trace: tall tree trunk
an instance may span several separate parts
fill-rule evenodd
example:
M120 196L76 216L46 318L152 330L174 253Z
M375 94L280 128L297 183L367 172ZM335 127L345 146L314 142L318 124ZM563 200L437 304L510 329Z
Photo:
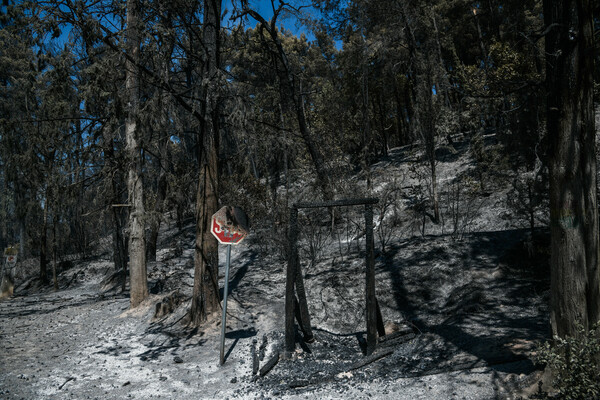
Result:
M395 103L396 125L396 137L397 135L399 145L403 145L408 143L408 137L409 135L406 128L406 120L405 113L402 106L402 99L401 94L395 78L393 81L393 86Z
M383 93L379 92L376 97L379 117L379 128L381 136L382 141L381 154L384 158L388 156L389 139L388 129L386 129L385 125L387 114L386 106L385 101L383 97Z
M114 226L113 247L114 253L113 258L115 265L115 270L121 271L121 291L125 293L127 282L128 237L125 233L124 227L125 227L127 220L126 210L119 207L112 207L112 214ZM118 200L117 194L118 194L116 182L113 180L112 188L113 194L113 199Z
M598 219L596 187L596 151L593 106L593 35L592 2L588 0L566 0L562 1L544 0L544 15L548 33L546 37L547 121L547 129L550 145L550 202L551 224L551 321L554 334L562 337L577 334L575 322L580 322L587 328L600 319L599 273L598 268Z
M311 130L307 122L305 113L303 96L295 87L295 80L291 72L286 65L286 69L288 78L288 83L292 90L292 94L300 131L301 135L313 162L317 175L317 179L325 200L333 200L333 193L325 165L323 156L316 144ZM283 48L280 43L281 52L285 55Z
M53 210L52 237L52 260L53 264L52 268L53 282L53 287L55 291L58 290L57 267L57 258L58 248L57 229L58 221L57 206L57 202L55 201L53 206Z
M129 205L130 209L129 218L129 260L130 282L130 299L131 307L137 307L148 295L144 227L144 220L145 214L143 196L142 161L140 141L141 136L137 126L139 109L139 76L138 69L140 45L138 13L138 0L127 0L127 37L126 48L129 55L126 64L126 89L129 103L125 127L126 139L126 148L128 164L128 176L127 180Z
M168 185L167 178L167 173L161 165L161 170L158 178L156 196L152 219L151 218L150 231L148 236L147 251L147 257L149 261L156 261L157 243L158 235L160 227L164 204L166 198ZM167 163L167 149L169 138L168 138L161 144L160 155L162 160L161 164Z
M439 202L439 198L437 184L436 162L435 153L435 140L433 134L431 134L426 136L426 144L428 157L430 165L431 189L431 196L432 202L433 216L432 221L436 224L440 222Z
M448 91L451 86L448 77L442 54L442 47L441 47L439 31L437 25L437 21L435 16L435 12L432 10L431 12L435 38L439 67L440 74L436 88L444 98L444 102L447 108L451 108L451 104L449 96ZM443 84L440 84L440 79Z
M74 207L74 213L75 217L72 223L74 228L71 232L72 236L74 232L78 236L76 248L82 253L84 258L87 256L88 246L88 240L86 227L82 217L83 211L86 188L85 189L86 171L84 157L85 148L83 142L83 130L81 124L81 119L76 120L76 143L77 149L75 163L76 177L81 183L79 184L78 203Z
M326 200L333 200L333 193L322 153L316 143L312 132L307 120L304 108L304 100L303 95L297 84L295 75L291 69L287 55L279 36L278 30L276 28L276 20L281 10L279 8L269 23L256 11L246 8L245 12L257 20L268 33L277 50L276 54L283 68L281 80L283 85L287 86L290 92L295 112L297 117L299 130L315 168L318 184Z
M364 34L361 34L362 42L362 47L361 78L361 91L362 103L361 112L363 121L362 122L362 157L363 169L366 175L366 180L367 192L372 192L372 185L370 163L370 148L372 140L372 131L369 110L369 93L368 70L367 65L368 59L367 46ZM361 31L364 23L361 22Z
M478 14L477 16L478 10L475 6L472 10L476 25L478 33L479 43L482 60L484 66L487 70L487 54L483 40L483 38L480 24Z
M283 138L282 144L283 148L283 166L284 180L286 188L286 195L289 188L289 184L288 175L289 169L288 162L289 164L288 155L289 150L288 148L287 131L285 127L285 120L283 110L283 106L280 97L279 107L280 117L281 131L281 135ZM287 202L286 205L287 208Z
M2 231L0 234L0 249L4 249L8 244L8 218L5 218L0 222ZM10 215L9 212L9 200L7 195L0 197L0 203L2 208L1 213L6 216ZM3 193L7 194L11 192L9 192L8 184L2 170L0 172L0 179L2 182L2 187Z
M411 144L412 149L412 145L418 136L418 133L416 132L415 121L417 119L414 101L411 95L412 87L415 85L408 80L404 86L403 97L404 95L405 112L406 130L405 128L407 143Z
M429 60L430 55L427 48L423 48L426 43L419 43L416 38L415 33L415 29L411 23L413 16L418 28L425 29L420 21L416 11L409 13L408 7L402 3L402 18L407 31L409 53L412 63L412 76L415 81L413 85L416 106L415 113L417 117L418 131L422 138L425 148L425 153L428 159L430 167L430 193L433 212L432 221L437 224L440 220L437 186L436 162L435 155L435 137L434 112L432 94L433 82L431 73L433 62Z
M18 213L17 212L18 216L19 238L19 255L23 260L25 257L25 246L26 248L25 242L26 230L25 215Z
M48 253L47 255L47 229L48 207L48 189L46 189L46 195L43 204L43 218L41 234L40 243L40 257L39 261L40 265L40 279L43 284L45 284L48 282L47 271Z
M19 258L24 259L26 255L26 251L27 219L27 208L26 210L27 200L25 190L26 189L16 184L14 196L15 195L14 205L15 203L15 212L17 220L18 227L19 243Z
M205 84L203 90L204 104L199 143L201 144L199 157L200 167L196 209L196 236L194 262L195 268L193 293L190 314L190 322L194 325L198 325L205 321L209 315L219 310L220 304L218 281L218 243L216 239L211 233L211 217L218 209L219 178L218 173L219 105L219 100L215 93L211 92L210 84ZM221 0L204 0L204 21L203 26L206 57L204 82L214 82L217 78L219 63L219 42L221 7Z
M150 230L148 237L147 248L147 260L156 262L157 242L165 200L166 201L168 184L167 179L167 166L169 165L168 148L170 142L170 138L169 134L165 134L165 136L160 143L159 148L159 175L157 181L157 189L153 215L151 219ZM166 99L167 93L161 89L159 95L159 108L161 111L160 125L164 132L169 132L168 128L169 122L169 110ZM172 55L174 45L170 44L165 54L163 69L163 80L169 83L169 65ZM165 22L170 23L170 20Z
M121 168L115 161L115 156L114 143L112 133L115 129L103 129L103 152L105 161L106 175L110 182L110 191L109 198L112 205L109 210L113 223L112 237L113 247L113 260L115 267L115 271L121 271L121 288L123 292L126 290L127 274L128 239L124 228L127 222L126 209L119 206L122 202L120 190L124 183Z

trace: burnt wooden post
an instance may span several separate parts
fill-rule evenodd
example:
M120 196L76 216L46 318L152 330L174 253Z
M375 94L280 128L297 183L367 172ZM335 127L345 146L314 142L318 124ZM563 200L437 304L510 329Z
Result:
M295 207L290 208L289 230L288 234L289 244L288 263L287 267L286 280L285 311L285 344L284 357L289 358L293 352L295 347L294 338L294 298L295 300L294 289L298 260L297 253L298 225L298 209Z
M299 260L297 243L298 237L298 208L312 208L365 205L366 249L366 308L367 340L367 355L372 354L377 347L377 332L381 337L385 334L382 320L375 294L374 251L373 220L373 205L379 201L375 198L366 198L364 199L352 199L310 203L296 203L290 209L289 229L288 233L289 249L286 280L285 315L285 346L284 357L289 358L295 349L294 317L296 317L308 343L314 340L311 327L302 273Z
M299 314L299 324L303 332L305 341L309 343L314 342L314 337L312 331L306 296L301 266L299 262L299 257L296 245L295 264L296 275L295 280L295 287L298 298Z
M375 298L376 305L377 321L377 329L379 336L380 337L385 336L385 328L379 304L377 300L377 298Z
M372 204L365 204L365 208L366 250L366 314L367 336L367 355L371 355L375 350L377 343L377 303L375 293L374 251L373 222L373 208Z

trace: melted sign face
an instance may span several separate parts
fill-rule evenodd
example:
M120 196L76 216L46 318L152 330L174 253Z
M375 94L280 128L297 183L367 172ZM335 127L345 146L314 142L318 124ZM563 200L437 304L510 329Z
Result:
M17 256L15 255L7 255L6 258L6 263L9 268L10 268L14 267L17 261Z
M249 230L248 225L248 219L245 213L238 207L225 206L212 216L211 227L211 232L217 239L220 243L234 245L239 244L247 235Z

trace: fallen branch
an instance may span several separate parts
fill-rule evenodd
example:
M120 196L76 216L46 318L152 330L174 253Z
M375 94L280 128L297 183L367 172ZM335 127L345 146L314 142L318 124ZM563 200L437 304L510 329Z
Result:
M463 362L453 365L435 368L427 371L419 372L414 372L403 374L401 378L410 378L428 376L454 372L470 370L477 368L489 368L494 366L512 363L526 360L530 360L528 356L524 354L507 354L492 358L488 360L483 359L479 359Z
M75 377L68 377L64 383L57 388L60 390L69 382L73 380L77 380L76 379Z
M383 337L379 338L380 343L378 344L382 347L386 347L395 346L406 342L416 337L416 334L412 333L405 334L407 333L402 333L398 335L387 335Z
M259 357L256 350L257 340L258 339L253 339L252 344L251 350L252 366L252 375L256 375L259 369Z
M296 388L305 387L315 383L315 382L310 380L304 379L298 379L300 380L291 381L288 385L289 388ZM325 380L328 381L332 379L330 379Z
M352 371L363 367L376 361L393 353L395 349L389 349L387 350L375 353L356 362L346 369L345 373L346 372Z
M263 377L278 363L280 356L279 351L276 351L275 353L260 370L259 373L260 376Z

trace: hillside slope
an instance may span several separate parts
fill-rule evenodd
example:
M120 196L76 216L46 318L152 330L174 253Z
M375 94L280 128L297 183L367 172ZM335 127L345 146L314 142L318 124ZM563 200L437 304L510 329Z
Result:
M149 265L150 298L138 309L128 310L128 297L109 278L113 271L108 253L88 261L75 261L73 267L60 274L60 290L39 289L32 281L17 282L15 297L0 303L0 399L90 398L107 399L136 398L324 398L471 399L510 398L516 386L534 384L537 377L531 354L536 342L549 338L548 307L548 234L542 227L530 232L507 204L511 178L488 175L485 189L473 174L474 159L467 138L440 152L438 174L443 223L433 224L427 215L427 182L416 150L397 148L371 168L375 194L381 199L376 211L376 292L388 334L372 359L364 357L364 238L360 208L341 210L333 227L326 220L327 211L301 214L300 255L316 343L301 345L290 360L282 360L263 377L253 376L252 346L261 354L261 368L282 348L285 265L259 226L243 244L232 248L225 365L218 367L220 316L197 331L180 323L189 307L193 278L193 226L188 224L182 232L167 224L161 232L158 261ZM359 187L365 178L359 174L349 183ZM485 145L493 149L495 137L487 136ZM221 246L220 260L225 260L225 247Z

